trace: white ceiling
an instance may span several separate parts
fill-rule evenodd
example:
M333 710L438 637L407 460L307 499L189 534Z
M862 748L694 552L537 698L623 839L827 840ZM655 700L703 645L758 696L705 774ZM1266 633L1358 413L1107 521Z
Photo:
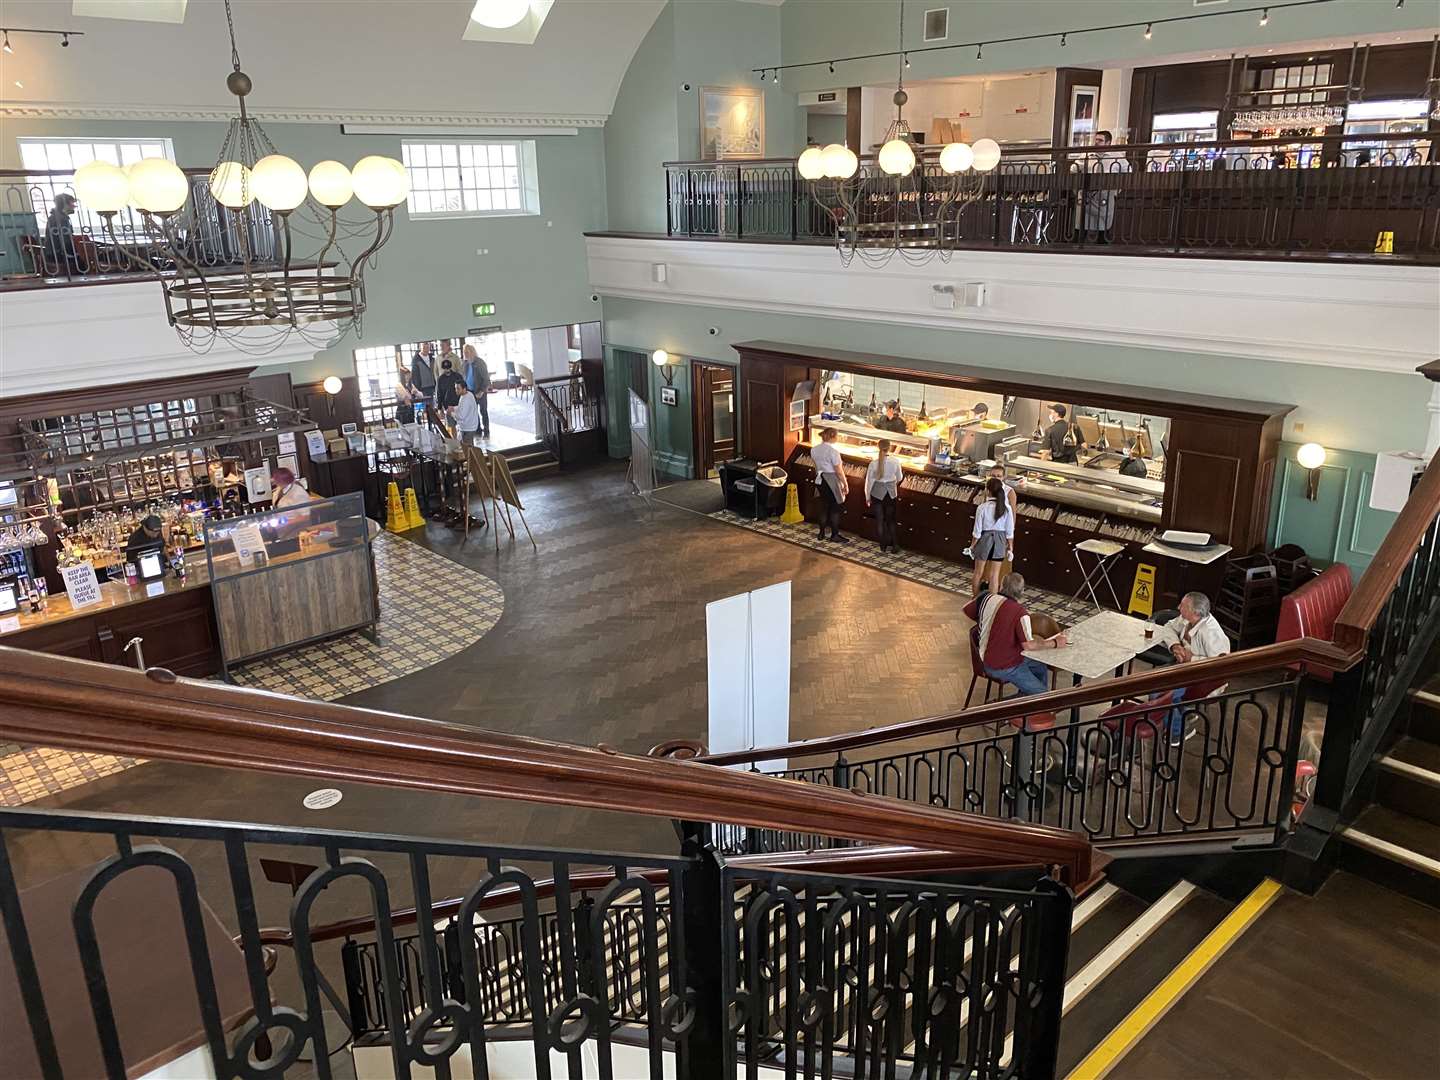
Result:
M462 41L474 0L419 0L393 3L368 0L241 0L233 5L242 66L255 82L248 106L259 115L282 119L491 123L539 118L597 124L608 114L631 58L664 5L664 0L557 0L533 46ZM13 55L0 55L0 102L12 115L205 118L235 108L224 84L231 65L221 0L190 2L182 25L74 16L71 0L3 0L3 25L85 31L63 50L54 39L12 35Z

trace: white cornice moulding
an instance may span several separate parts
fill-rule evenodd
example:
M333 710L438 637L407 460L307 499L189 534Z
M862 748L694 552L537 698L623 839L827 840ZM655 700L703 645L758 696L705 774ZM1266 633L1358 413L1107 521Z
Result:
M440 112L415 113L332 109L269 108L251 111L251 115L264 123L286 123L363 124L413 127L426 126L448 129L497 128L575 129L604 127L608 114L553 115ZM132 105L104 103L0 102L0 119L78 119L207 122L227 122L237 115L233 106L195 107Z
M1159 349L1406 374L1440 354L1440 268L1353 263L1331 264L961 250L949 261L915 267L898 260L883 268L843 267L833 246L599 237L587 238L589 277L593 290L605 296L701 306ZM938 310L932 306L933 286L983 281L987 289L984 307ZM667 263L666 282L652 281L651 265Z

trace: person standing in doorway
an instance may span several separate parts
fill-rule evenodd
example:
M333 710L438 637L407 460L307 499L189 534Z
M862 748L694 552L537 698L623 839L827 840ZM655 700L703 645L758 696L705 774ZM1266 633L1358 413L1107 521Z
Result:
M864 497L867 508L873 508L877 525L877 535L881 553L898 550L896 540L896 523L898 504L898 494L902 473L900 462L889 454L891 444L888 439L881 439L878 444L878 456L867 468L864 485Z
M819 539L842 543L849 543L840 533L839 528L845 501L848 495L848 481L844 471L842 458L836 444L838 433L835 428L824 428L821 433L821 441L812 448L811 455L816 472L817 495L820 505Z
M413 390L418 395L417 403L433 401L437 380L437 376L433 354L433 342L426 341L421 343L412 358L410 370Z
M986 482L986 499L977 506L973 529L971 554L974 562L972 581L972 596L978 596L983 581L992 592L999 588L1001 572L1006 561L1014 561L1014 527L1016 515L1012 509L1006 488L1001 480L991 477Z
M466 385L475 396L481 422L480 430L483 437L488 439L490 435L490 423L488 411L488 398L491 387L491 378L487 362L478 357L476 347L468 343L462 347L463 362L462 373Z

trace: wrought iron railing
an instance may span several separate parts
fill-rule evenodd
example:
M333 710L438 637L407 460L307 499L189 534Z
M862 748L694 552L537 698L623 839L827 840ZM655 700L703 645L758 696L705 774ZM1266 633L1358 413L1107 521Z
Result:
M448 1078L462 1046L477 1064L490 1041L517 1037L533 1044L536 1076L549 1077L551 1052L567 1057L570 1076L586 1075L584 1060L599 1060L600 1075L616 1075L614 1045L623 1039L642 1047L645 1076L662 1077L672 1053L677 1077L719 1077L738 1051L725 1007L739 988L724 984L724 913L737 897L721 885L725 869L704 826L684 825L679 856L509 847L428 838L42 810L0 809L0 918L20 995L21 1058L5 1064L18 1075L123 1077L172 1047L137 1045L132 965L114 963L117 932L128 941L129 923L96 919L94 912L119 894L164 924L171 896L180 900L171 928L175 995L194 987L196 1044L208 1049L219 1076L279 1077L304 1057L323 1080L340 1045L325 1032L325 1016L333 1011L353 1032L382 1030L397 1078L425 1065ZM920 836L922 847L847 850L844 857L884 869L914 858L921 869L1029 866L1079 887L1092 879L1089 842L1078 835L840 792L805 791L768 779L491 733L187 680L155 668L146 673L0 647L0 739L447 792L751 826L771 823L887 843ZM1058 1014L1061 988L1043 966L1064 959L1064 942L1042 955L986 955L971 974L989 986L1033 988L1031 1008ZM256 893L250 864L274 845L308 854L315 867L296 882L294 898ZM340 925L315 926L317 903L340 883L364 898ZM826 888L854 890L878 916L893 917L893 904L864 877L835 874ZM1053 1061L1054 1026L1017 1029L1017 1054ZM261 913L289 910L284 930L261 930ZM437 883L465 891L457 901L433 901ZM993 1059L961 1060L965 1071L993 1072ZM57 852L68 856L71 873L51 881ZM451 937L427 932L442 915L454 921ZM912 992L940 996L954 989L933 981ZM397 944L394 927L409 920L418 931ZM997 889L990 900L1007 908L1020 901ZM413 895L414 908L396 911L390 898ZM946 885L905 887L943 893Z
M0 277L25 284L70 284L107 279L126 274L152 274L151 265L163 272L168 269L154 234L138 210L129 206L115 214L111 226L83 203L77 204L72 215L52 220L57 195L74 194L73 171L0 170ZM242 228L248 228L248 244L252 260L263 264L278 259L278 236L268 215L239 215L219 204L209 190L209 169L186 169L193 213L185 217L187 231L176 235L186 256L198 267L223 267L242 263Z
M943 226L949 246L1016 250L1142 248L1152 254L1347 255L1440 262L1440 162L1429 140L1410 134L1119 146L1102 151L1092 146L1005 151L999 166L985 178L980 198L948 211ZM667 234L674 236L813 242L834 240L836 220L812 198L790 159L745 162L668 162L667 171ZM935 150L922 155L914 192L888 193L874 158L863 158L857 176L874 182L855 227L894 230L898 218L914 231L913 244L934 243L943 184Z

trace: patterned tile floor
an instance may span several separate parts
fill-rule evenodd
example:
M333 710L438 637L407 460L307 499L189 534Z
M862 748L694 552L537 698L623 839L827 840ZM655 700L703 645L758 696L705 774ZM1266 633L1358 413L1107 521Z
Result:
M374 547L381 608L377 644L357 632L287 654L249 664L231 673L239 685L325 700L334 700L440 663L478 641L499 621L505 604L502 590L491 578L402 538L380 533ZM18 806L139 764L142 760L58 749L0 745L0 806Z
M842 559L854 562L945 591L969 597L970 593L970 566L928 555L902 550L892 553L882 553L875 542L849 533L850 545L839 545L818 539L815 526L808 522L801 525L787 525L774 518L756 521L726 510L707 515L713 519ZM1066 627L1095 613L1090 603L1032 586L1026 589L1024 600L1027 608L1050 615Z

